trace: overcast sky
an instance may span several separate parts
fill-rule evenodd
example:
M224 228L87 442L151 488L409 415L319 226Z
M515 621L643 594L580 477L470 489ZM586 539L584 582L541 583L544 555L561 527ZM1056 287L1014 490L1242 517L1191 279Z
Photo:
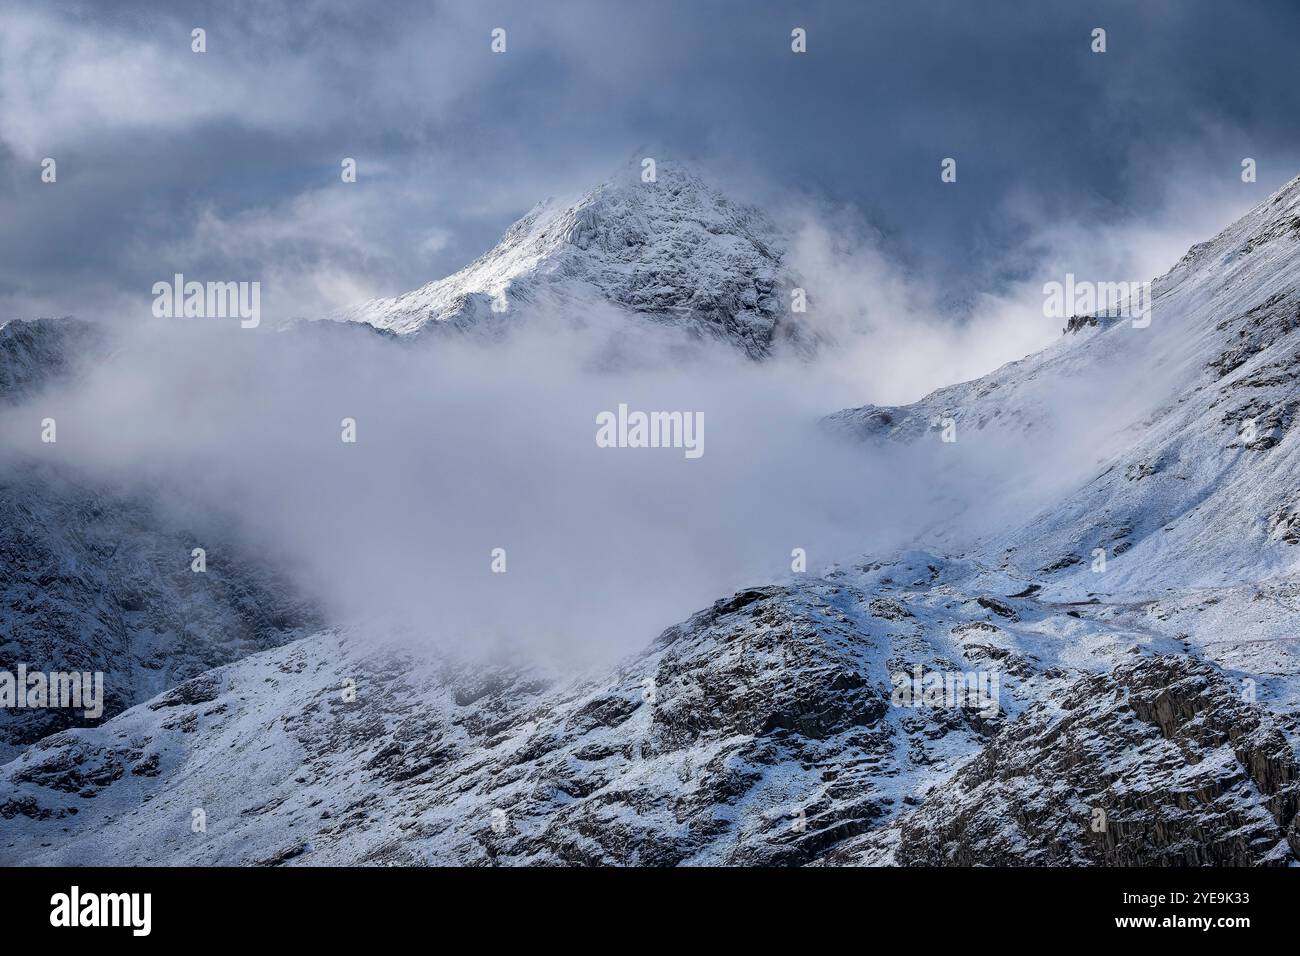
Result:
M748 193L828 199L879 231L899 265L957 305L1032 272L1045 224L1079 229L1163 220L1202 200L1218 205L1203 218L1223 226L1220 207L1240 213L1300 171L1300 87L1296 75L1300 3L1214 0L837 2L562 0L419 2L31 2L0 4L0 318L148 309L151 283L180 271L206 279L261 279L271 312L305 314L379 294L393 294L448 274L492 245L506 226L539 199L591 185L638 151L698 159ZM958 183L940 183L940 160L958 159ZM790 30L807 29L808 54L791 54ZM359 161L356 185L339 180L342 157ZM1259 183L1240 183L1240 162L1257 159ZM1092 28L1107 29L1107 53L1090 52ZM507 53L490 52L490 31L507 30ZM57 183L40 182L44 157L57 160ZM207 53L190 51L194 27L206 29Z

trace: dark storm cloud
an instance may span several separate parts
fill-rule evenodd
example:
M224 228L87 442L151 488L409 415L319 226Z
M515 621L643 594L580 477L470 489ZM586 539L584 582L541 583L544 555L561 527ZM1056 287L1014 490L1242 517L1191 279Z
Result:
M176 271L275 280L268 311L305 314L370 295L394 293L446 274L488 247L508 223L545 195L587 186L639 147L697 159L776 196L817 195L854 208L885 235L892 255L954 303L1021 277L1035 266L1038 234L1045 223L1110 223L1154 217L1171 201L1171 182L1204 182L1239 193L1242 210L1300 170L1300 86L1293 81L1300 9L1293 3L1117 2L703 3L699 2L317 3L17 3L0 12L0 316L146 308L151 283ZM345 187L337 175L343 156L359 160L360 181ZM58 159L58 184L41 184L38 163L46 155ZM796 25L808 29L808 54L792 55L788 33ZM1259 184L1239 183L1243 156L1259 160ZM958 184L941 184L938 163L958 158ZM508 30L508 53L489 52L489 30ZM207 29L208 53L190 52L191 28ZM1109 52L1092 54L1088 34L1106 28Z

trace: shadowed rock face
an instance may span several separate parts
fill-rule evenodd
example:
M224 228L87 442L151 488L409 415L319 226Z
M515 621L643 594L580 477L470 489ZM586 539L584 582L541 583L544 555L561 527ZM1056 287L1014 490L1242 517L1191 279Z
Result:
M1300 852L1297 812L1300 800L1293 721L1271 717L1243 698L1243 687L1205 663L1181 657L1158 656L1134 661L1107 673L1081 678L1026 711L944 786L883 833L836 853L831 862L890 862L911 865L1285 865Z
M15 320L0 325L0 402L18 401L35 393L45 386L71 373L79 362L101 351L107 344L101 330L89 322L65 318L61 319Z
M24 467L0 476L0 670L15 672L19 664L38 672L104 672L103 720L206 670L289 641L320 625L317 614L278 571L258 561L226 536L182 527L144 494L124 494L119 488L94 489L53 467ZM0 709L0 758L11 758L21 747L67 727L85 725L84 710L60 708ZM212 554L212 565L205 574L191 571L191 550L201 542Z

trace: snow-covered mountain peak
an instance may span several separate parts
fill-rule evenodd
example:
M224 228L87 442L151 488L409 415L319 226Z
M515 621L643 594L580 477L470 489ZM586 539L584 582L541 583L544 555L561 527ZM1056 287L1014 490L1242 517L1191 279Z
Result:
M405 336L436 326L469 328L547 306L570 307L585 301L611 304L636 315L735 344L755 358L767 356L780 338L807 341L786 311L783 237L760 210L730 198L692 165L663 159L650 171L637 160L581 195L542 201L509 228L495 247L453 275L394 298L375 299L339 313L335 318L362 322Z

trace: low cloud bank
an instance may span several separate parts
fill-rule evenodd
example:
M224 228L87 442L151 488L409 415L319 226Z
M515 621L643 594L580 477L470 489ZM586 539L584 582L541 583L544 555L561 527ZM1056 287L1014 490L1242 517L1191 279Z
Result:
M481 342L452 337L402 343L356 327L306 325L284 332L239 330L236 320L155 321L120 330L114 353L73 384L6 411L0 421L7 456L45 460L105 482L159 489L178 520L196 528L230 521L244 539L283 565L340 620L402 621L433 640L470 648L529 645L590 656L623 653L643 645L659 630L737 588L791 575L794 549L806 552L808 571L908 542L921 527L949 522L949 532L996 518L996 495L971 520L948 466L940 468L930 448L884 452L846 443L816 425L829 408L815 368L797 361L753 364L720 343L684 343L673 334L594 312L577 328L566 315L534 315L501 341ZM681 447L601 447L598 418L623 406L635 412L686 412L702 421L702 455L690 458ZM40 444L40 421L57 421L57 443ZM208 574L221 574L221 554L210 554ZM504 574L493 570L497 548L504 550ZM355 424L355 442L343 441L347 420ZM980 475L979 460L962 475Z

